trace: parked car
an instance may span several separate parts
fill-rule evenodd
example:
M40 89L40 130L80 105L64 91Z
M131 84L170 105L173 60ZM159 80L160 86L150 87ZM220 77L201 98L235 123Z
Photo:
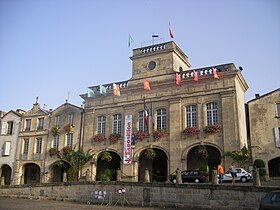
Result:
M196 170L183 170L185 171L181 171L182 182L184 183L185 182L193 182L197 183L201 182L205 182L206 178L200 171ZM170 175L170 181L174 183L176 183L176 175Z
M237 178L234 180L239 181L246 182L250 180L251 178L252 180L252 174L246 171L245 169L241 168L236 168L237 174ZM225 172L223 176L223 181L232 181L232 177L230 172L229 170Z
M272 191L268 193L261 199L260 203L259 210L279 210L280 208L280 192L279 190L277 191Z

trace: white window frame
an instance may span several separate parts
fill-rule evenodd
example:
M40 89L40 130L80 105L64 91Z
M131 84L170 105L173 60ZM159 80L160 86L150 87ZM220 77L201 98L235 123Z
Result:
M60 122L60 115L56 115L58 116L55 116L55 127L58 128L59 128L61 123Z
M35 154L41 154L42 150L42 139L43 138L40 137L36 138L36 147Z
M72 149L73 145L73 133L67 133L66 136L66 145L64 146L71 147Z
M3 148L3 154L1 155L5 156L9 156L10 155L11 147L11 142L7 141L5 143L4 141Z
M164 108L159 108L161 109L157 109L157 130L166 130L167 128L167 110Z
M280 127L276 127L278 128L274 128L275 137L275 141L276 147L280 148Z
M218 106L217 102L211 102L206 104L206 120L207 126L212 125L218 124Z
M115 114L113 117L113 127L112 131L113 129L113 134L121 134L121 130L122 126L121 127L122 123L122 115L120 114Z
M196 127L198 126L197 123L197 105L189 105L185 107L186 115L186 119L185 117L186 123L186 127L188 128L192 127Z
M37 124L37 130L43 130L44 126L44 117L40 117L39 119L38 117Z
M98 134L102 134L105 135L106 127L106 116L102 115L103 116L98 116L97 123L97 132Z
M74 117L73 113L69 113L67 116L67 124L69 125L73 125L73 121Z
M26 119L25 122L25 131L30 131L31 129L31 119Z
M23 141L22 154L24 154L28 155L29 147L29 139L27 138L26 137Z
M148 126L145 124L144 111L145 110L138 112L138 131L144 132L148 132Z
M59 145L59 135L55 135L54 137L53 135L53 143L52 148L54 148L58 149Z
M276 113L276 117L280 117L280 102L277 102L275 105Z

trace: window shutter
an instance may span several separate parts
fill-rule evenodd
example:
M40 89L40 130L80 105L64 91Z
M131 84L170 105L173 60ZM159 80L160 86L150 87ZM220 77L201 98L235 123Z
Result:
M278 128L274 128L275 138L276 147L280 147L280 139L279 132L280 128L276 127Z
M4 143L3 156L9 156L10 154L11 142L6 142Z
M7 122L2 122L1 134L4 135L8 134L7 133Z

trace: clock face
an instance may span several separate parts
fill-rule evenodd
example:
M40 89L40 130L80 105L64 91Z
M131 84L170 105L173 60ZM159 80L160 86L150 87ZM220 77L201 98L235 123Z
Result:
M156 62L154 61L150 61L148 64L147 68L150 70L151 70L155 69L156 65Z

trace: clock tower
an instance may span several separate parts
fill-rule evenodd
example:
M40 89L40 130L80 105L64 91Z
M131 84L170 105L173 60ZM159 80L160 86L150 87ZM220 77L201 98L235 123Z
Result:
M174 79L174 75L176 72L185 71L189 69L190 65L188 61L188 58L178 46L172 41L167 42L139 48L133 50L133 56L129 58L132 60L132 77L129 83L130 86L134 86L140 82L144 79L148 79L150 81L157 81L157 82L171 78Z

